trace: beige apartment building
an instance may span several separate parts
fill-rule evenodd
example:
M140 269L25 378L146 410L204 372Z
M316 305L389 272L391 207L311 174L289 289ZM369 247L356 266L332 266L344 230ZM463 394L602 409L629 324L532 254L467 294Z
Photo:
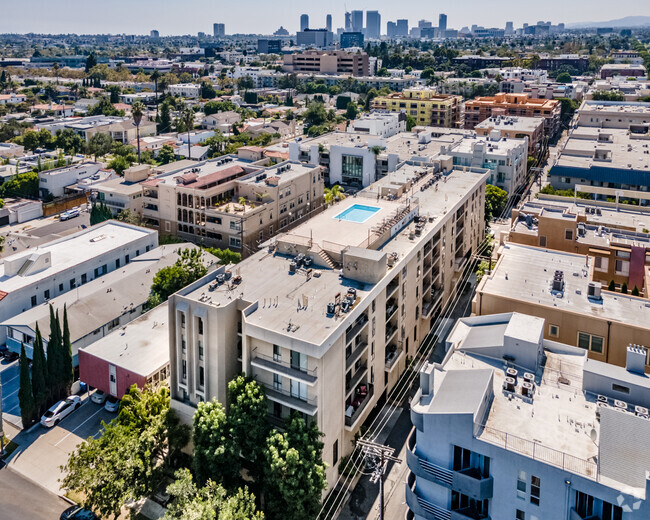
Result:
M369 56L364 52L330 51L307 50L302 52L284 55L283 71L291 73L336 74L346 74L354 76L370 76L369 63Z
M473 313L480 316L500 313L519 312L545 319L544 337L548 340L564 343L587 350L589 358L623 367L626 363L627 346L632 345L648 346L650 335L650 299L608 291L597 282L599 278L594 257L583 254L576 254L507 242L500 250L500 256L492 272L485 275L478 285L473 304ZM647 266L645 272L646 282L650 276ZM647 373L649 361L646 356L645 367Z
M379 400L393 387L430 330L432 321L453 295L456 283L468 259L483 240L486 174L453 171L444 175L413 164L404 167L274 239L268 247L231 268L223 267L172 296L169 301L171 380L172 405L186 423L191 421L198 402L214 398L226 403L226 383L240 371L254 377L265 389L269 404L269 421L279 428L292 411L298 411L324 433L324 460L328 463L327 480L330 485L338 478L338 462L352 450L352 440Z
M247 256L256 252L260 244L321 208L323 202L324 182L321 168L287 161L273 166L264 166L264 161L255 163L232 156L225 156L199 163L182 161L170 165L161 173L143 182L142 212L148 226L158 229L160 233L174 235L186 240L213 247L228 248Z
M592 280L599 282L606 289L613 280L618 291L624 283L630 292L636 287L642 295L648 296L647 272L650 265L650 235L647 228L650 212L636 206L611 204L578 199L569 201L539 200L524 203L512 213L511 227L507 235L509 242L586 255L593 257L594 269Z
M372 110L386 110L392 112L403 112L413 117L419 126L427 126L453 128L463 128L462 96L439 94L436 89L419 87L407 89L400 93L393 93L386 96L377 97L372 100Z

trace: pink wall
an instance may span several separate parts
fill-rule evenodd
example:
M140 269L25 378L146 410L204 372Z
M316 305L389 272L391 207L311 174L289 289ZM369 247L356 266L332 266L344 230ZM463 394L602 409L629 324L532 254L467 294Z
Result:
M109 394L109 363L88 353L83 350L79 350L79 364L80 380ZM132 384L136 384L142 389L146 383L146 377L134 373L117 366L116 368L117 390L117 397L122 398Z

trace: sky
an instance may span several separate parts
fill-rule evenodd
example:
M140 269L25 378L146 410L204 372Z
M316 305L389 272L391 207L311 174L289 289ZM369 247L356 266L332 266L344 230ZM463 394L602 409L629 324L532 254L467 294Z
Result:
M448 16L448 27L457 29L474 24L490 27L503 27L506 21L513 21L518 28L525 22L533 24L542 18L555 24L588 21L602 21L634 15L650 15L650 2L644 0L548 0L542 4L528 0L457 0L453 2L432 2L428 0L412 0L404 3L391 0L336 1L282 0L0 0L0 33L71 33L88 34L105 33L148 34L151 29L159 30L161 35L194 34L200 31L211 34L213 22L226 23L226 33L248 33L271 34L281 25L293 33L298 29L300 15L304 13L310 15L310 28L325 27L325 14L332 13L334 29L343 26L344 10L379 10L382 17L382 33L386 32L386 21L407 18L411 27L421 19L431 20L436 25L442 8Z

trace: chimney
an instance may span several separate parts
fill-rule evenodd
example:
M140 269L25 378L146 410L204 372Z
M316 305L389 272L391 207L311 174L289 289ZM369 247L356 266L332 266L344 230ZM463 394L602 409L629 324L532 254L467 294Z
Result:
M627 349L626 366L626 370L633 373L644 375L645 373L645 363L647 354L647 350L645 347L638 345L629 345Z

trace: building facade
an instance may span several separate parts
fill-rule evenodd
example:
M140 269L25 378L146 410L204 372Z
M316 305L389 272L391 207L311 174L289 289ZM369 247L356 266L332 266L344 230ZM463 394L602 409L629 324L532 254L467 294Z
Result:
M367 53L351 53L344 51L325 51L309 50L301 53L297 53L285 55L283 68L284 72L295 73L332 74L348 74L354 76L367 76L370 74L369 65L369 59Z
M453 95L439 95L434 89L426 88L409 88L403 92L375 98L372 102L372 109L387 110L393 112L404 112L415 119L418 125L429 126L437 126L451 128L462 128L463 122L461 108L462 97Z

